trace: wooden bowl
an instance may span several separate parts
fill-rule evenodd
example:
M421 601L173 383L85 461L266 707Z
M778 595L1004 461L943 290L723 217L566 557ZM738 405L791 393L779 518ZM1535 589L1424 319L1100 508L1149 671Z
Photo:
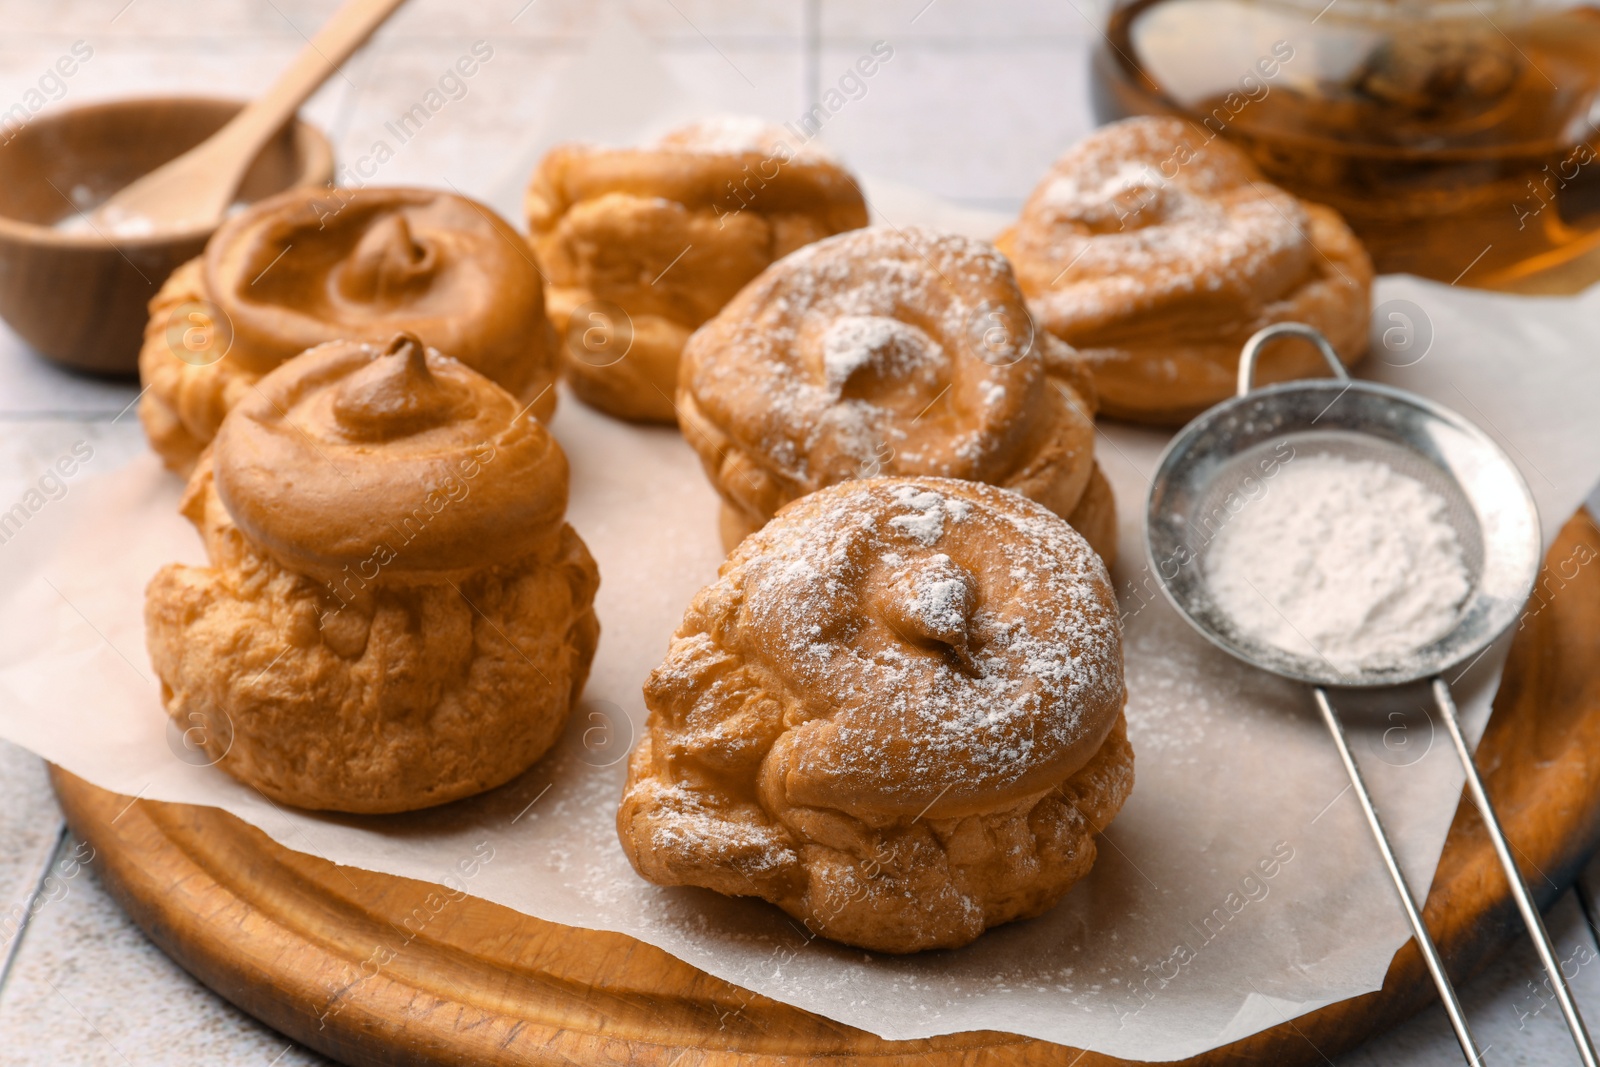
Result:
M199 254L215 227L130 236L57 230L53 225L101 202L127 184L206 139L243 107L242 101L203 97L135 98L89 105L35 118L6 140L0 130L0 315L31 346L50 359L76 370L108 375L134 375L149 302L174 268ZM237 200L252 202L293 187L331 183L334 152L323 133L297 118L264 148L245 176Z

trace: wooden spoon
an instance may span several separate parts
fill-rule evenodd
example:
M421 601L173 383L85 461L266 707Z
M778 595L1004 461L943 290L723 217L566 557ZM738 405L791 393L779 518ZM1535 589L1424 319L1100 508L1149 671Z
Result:
M301 104L336 71L405 0L348 0L308 43L274 85L206 141L126 186L92 212L91 221L98 230L113 234L132 234L213 226L232 202L244 174L268 140L295 115Z

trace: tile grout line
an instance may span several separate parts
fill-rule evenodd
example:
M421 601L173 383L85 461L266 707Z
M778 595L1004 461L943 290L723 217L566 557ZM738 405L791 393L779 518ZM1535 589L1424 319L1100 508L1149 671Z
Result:
M0 956L0 996L2 996L19 954L22 942L30 926L35 912L32 906L44 889L44 885L55 865L68 836L68 828L64 815L57 814L57 828L50 845L44 852L43 861L38 868L29 893L22 901L23 912L16 931Z

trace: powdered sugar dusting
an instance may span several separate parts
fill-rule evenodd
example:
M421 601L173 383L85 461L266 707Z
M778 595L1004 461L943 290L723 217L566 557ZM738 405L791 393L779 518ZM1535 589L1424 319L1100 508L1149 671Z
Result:
M913 576L913 596L905 606L907 613L921 620L927 633L935 634L954 633L964 625L971 607L970 586L947 555L941 553L929 560L932 565Z
M788 129L755 116L730 114L704 118L675 128L658 139L654 147L723 155L759 154L776 156L782 159L801 157L833 160L834 156L814 140L797 138Z
M909 510L904 514L896 515L889 519L890 525L909 534L926 547L936 543L943 532L946 515L945 498L939 494L928 490L920 490L910 485L899 485L892 490L894 499Z
M840 391L853 374L866 368L875 368L885 376L906 376L929 362L942 362L944 355L939 344L915 325L885 316L846 315L836 320L823 332L822 346L826 383L831 390Z
M736 644L824 718L800 728L807 734L797 757L805 774L838 783L853 796L877 795L884 804L926 804L938 796L987 796L1028 780L1088 734L1098 737L1123 704L1120 632L1103 565L1071 527L1039 505L991 486L934 479L874 479L837 486L798 501L736 552L722 581L742 588L747 629Z
M1444 498L1418 481L1380 462L1322 455L1303 458L1283 468L1268 494L1250 504L1222 528L1206 556L1207 584L1218 605L1247 635L1296 654L1323 660L1342 670L1394 664L1453 628L1472 585Z
M1008 263L992 246L971 239L920 228L879 227L853 231L807 245L771 267L690 340L685 352L693 396L739 445L775 465L783 478L808 490L866 473L886 471L992 480L1026 459L1015 454L1014 422L1043 377L1042 361L1034 351L1003 367L984 361L975 337L995 319L1026 324L1026 310ZM1002 297L1009 301L1005 315L994 314L987 304Z
M1214 294L1255 304L1270 301L1301 282L1319 261L1308 238L1309 218L1297 198L1265 182L1239 149L1220 141L1202 143L1188 124L1176 119L1139 118L1102 128L1067 151L1026 204L1017 233L1017 252L1034 296L1055 328L1086 329L1186 295Z

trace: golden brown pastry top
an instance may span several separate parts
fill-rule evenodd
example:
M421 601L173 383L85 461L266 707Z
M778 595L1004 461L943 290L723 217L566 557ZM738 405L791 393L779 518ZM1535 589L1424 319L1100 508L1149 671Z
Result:
M705 321L767 264L816 239L866 224L867 208L854 178L832 156L811 145L797 145L784 129L733 117L688 124L642 147L614 148L580 144L559 145L546 156L534 174L524 201L531 233L552 286L618 302L633 317L656 315L692 328Z
M732 553L716 583L701 593L681 627L672 657L656 671L648 685L662 695L674 690L674 661L696 656L683 640L712 644L781 703L784 732L762 763L761 792L778 804L838 810L870 822L922 813L933 819L994 811L1056 785L1087 763L1120 715L1125 699L1118 613L1105 567L1081 536L1055 514L1017 494L978 483L936 478L875 478L842 483L793 502ZM755 706L729 719L726 703L740 694L714 686L687 716L688 744L706 729L734 738Z
M1259 308L1283 297L1315 276L1320 256L1310 239L1306 207L1292 195L1268 183L1243 151L1180 119L1140 117L1102 127L1063 154L1027 200L1018 223L1000 241L1044 326L1078 347L1127 344L1153 331L1178 341L1191 336L1209 336L1254 319Z
M568 491L568 464L556 441L506 391L465 365L402 333L383 346L346 341L321 345L284 364L261 380L227 415L212 447L216 486L222 502L242 532L291 570L326 579L349 567L407 581L439 580L515 561L547 542L561 527Z
M203 262L204 290L230 319L235 343L229 357L248 361L259 374L308 348L337 339L384 340L398 330L417 334L520 396L530 383L548 381L553 364L540 275L520 235L489 208L454 194L424 189L371 187L360 189L299 189L264 200L224 223L208 243Z
M864 206L856 181L831 154L813 145L797 145L785 129L756 121L730 117L695 122L676 128L646 146L617 148L574 143L557 146L544 159L534 176L525 203L533 229L543 231L574 205L612 192L669 199L690 208L712 208L720 215L747 209L763 214L799 212L841 215L836 230L855 226Z
M878 473L938 475L1005 484L1021 480L1049 449L1056 463L1062 417L1082 425L1074 441L1081 469L1073 497L1081 493L1092 463L1092 385L1071 373L1072 351L1043 331L1035 331L1009 265L991 244L919 227L875 227L848 232L811 245L774 264L692 337L685 349L680 381L680 408L686 421L704 421L730 440L718 448L751 454L766 473L787 485L786 499L841 480ZM737 476L729 476L729 491L742 493Z

